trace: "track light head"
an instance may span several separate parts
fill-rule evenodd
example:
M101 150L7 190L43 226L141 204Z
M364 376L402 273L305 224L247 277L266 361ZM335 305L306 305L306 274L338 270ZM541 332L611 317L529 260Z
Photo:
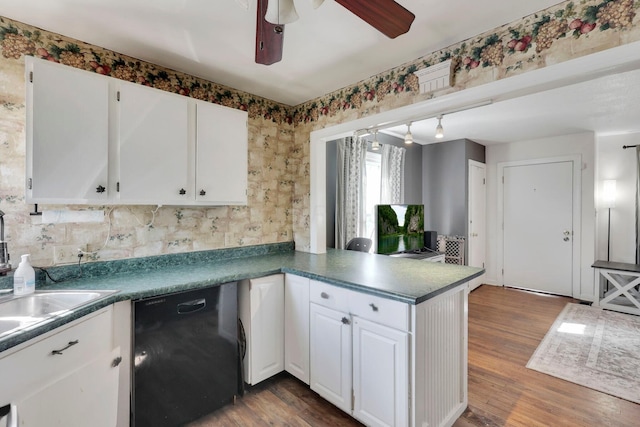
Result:
M442 139L444 136L444 132L443 127L441 123L441 121L443 117L444 116L440 115L438 117L438 124L436 127L435 139Z
M404 142L408 145L413 143L413 136L412 136L410 128L411 128L411 124L410 122L407 126L407 131L404 138Z

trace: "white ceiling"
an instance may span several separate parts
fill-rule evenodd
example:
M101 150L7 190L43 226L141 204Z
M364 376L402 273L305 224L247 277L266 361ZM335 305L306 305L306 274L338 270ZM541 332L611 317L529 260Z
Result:
M574 84L535 93L451 114L445 114L442 120L445 136L444 141L466 138L485 145L536 139L558 135L564 135L591 131L600 135L640 132L640 70L635 70L617 73ZM438 142L435 138L436 118L412 122L411 130L415 143L428 144ZM408 128L404 123L381 131L403 138Z
M556 4L559 0L509 0L508 5L499 0L397 0L417 17L409 32L395 39L389 39L332 0L327 0L317 9L311 8L311 0L294 0L300 20L286 26L283 57L281 62L268 66L254 64L256 13L256 0L0 0L0 15L150 62L181 71L290 105L302 103L448 46Z
M256 0L0 0L0 15L206 79L291 105L296 105L358 81L555 4L558 0L510 0L508 7L500 0L447 0L398 0L402 5L415 13L416 19L408 33L391 41L335 2L328 0L318 9L311 9L310 0L294 0L301 20L286 26L283 61L270 66L254 64ZM611 75L498 102L486 106L444 116L445 141L466 138L486 145L588 131L598 134L640 132L640 70ZM412 132L417 142L423 144L437 142L433 136L437 120L432 118L413 123ZM407 130L404 124L383 131L402 137Z

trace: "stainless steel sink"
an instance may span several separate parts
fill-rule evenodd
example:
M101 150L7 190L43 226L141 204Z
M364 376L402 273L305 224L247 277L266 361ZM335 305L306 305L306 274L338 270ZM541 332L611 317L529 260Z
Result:
M68 314L81 307L117 292L118 291L71 290L60 290L58 291L37 291L32 294L21 296L13 296L0 299L0 338L13 333Z

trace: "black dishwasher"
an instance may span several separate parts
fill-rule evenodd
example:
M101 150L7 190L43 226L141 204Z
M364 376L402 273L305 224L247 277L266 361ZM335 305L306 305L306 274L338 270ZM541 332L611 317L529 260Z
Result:
M139 427L176 427L197 419L233 401L238 392L237 295L237 283L229 283L214 287L172 294L135 301L133 313L134 321L132 373L132 426Z

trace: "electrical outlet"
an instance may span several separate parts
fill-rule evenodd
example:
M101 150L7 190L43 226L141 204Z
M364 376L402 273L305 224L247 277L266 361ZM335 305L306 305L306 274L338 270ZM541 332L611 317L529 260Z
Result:
M78 260L78 245L63 245L59 246L54 246L54 264L65 264L76 263Z

